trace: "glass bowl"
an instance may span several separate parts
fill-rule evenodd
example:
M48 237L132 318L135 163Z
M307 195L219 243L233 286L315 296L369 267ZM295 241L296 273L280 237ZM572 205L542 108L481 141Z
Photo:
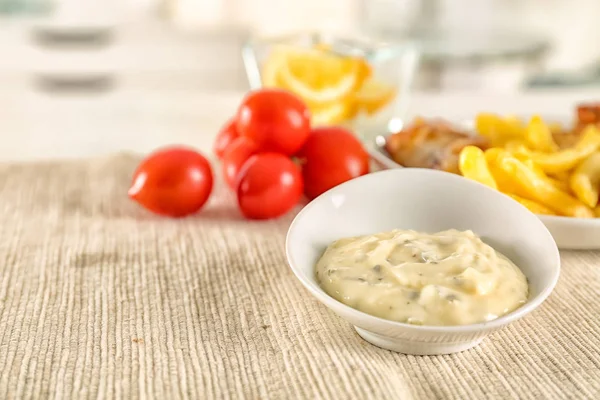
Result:
M276 87L292 91L304 100L311 110L313 126L341 125L350 128L363 140L369 140L383 130L396 131L407 110L411 86L419 60L419 53L412 43L392 43L356 36L339 36L316 33L304 33L278 37L254 37L246 43L243 49L243 59L251 90L266 87Z

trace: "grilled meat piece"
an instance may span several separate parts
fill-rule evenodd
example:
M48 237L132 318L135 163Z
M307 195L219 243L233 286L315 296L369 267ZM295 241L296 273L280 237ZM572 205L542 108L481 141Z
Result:
M586 103L578 105L577 110L577 126L584 127L589 124L595 124L600 126L600 103Z
M458 164L458 158L461 151L466 145L473 145L485 149L489 147L488 141L483 137L458 130L445 121L426 121L419 118L411 125L387 138L386 149L395 162L406 167L416 167L442 170L454 173L459 173Z

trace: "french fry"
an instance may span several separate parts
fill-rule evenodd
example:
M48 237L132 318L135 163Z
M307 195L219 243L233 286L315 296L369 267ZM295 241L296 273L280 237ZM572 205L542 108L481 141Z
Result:
M590 125L582 132L582 136L574 147L551 153L545 153L536 151L521 149L516 152L520 155L524 155L529 157L547 173L555 174L568 171L575 167L578 163L592 154L600 147L600 131L596 126Z
M531 200L512 194L507 194L512 198L520 203L527 208L532 212L536 214L549 215L556 215L556 213L549 208L535 201Z
M517 187L524 191L525 195L520 196L539 202L557 213L562 215L583 218L590 218L594 216L592 210L584 204L575 198L553 186L552 184L541 178L531 169L526 165L508 152L505 151L498 154L496 160L496 165L515 181Z
M488 167L485 155L481 149L475 146L465 146L461 151L459 157L459 169L462 175L467 178L483 184L496 190L498 189L496 182Z
M511 153L511 155L512 155L520 161L524 163L524 164L535 172L538 176L543 177L547 177L547 176L543 170L532 161L529 157L516 155Z
M508 142L503 146L504 149L513 152L515 152L515 154L524 154L528 152L530 150L527 144L524 140L519 139L515 139Z
M550 173L547 175L556 180L558 180L564 182L568 182L570 177L570 173L567 171L564 171L555 173Z
M485 156L488 168L491 174L494 179L499 190L504 193L516 193L520 192L513 179L501 169L497 165L497 160L500 154L506 151L501 148L495 147L484 151L484 156Z
M544 152L556 152L559 148L557 144L555 143L549 126L544 123L540 116L535 115L531 119L525 131L525 136L528 146L529 147L534 150Z
M555 122L550 122L552 123L548 123L548 128L549 128L551 133L554 134L561 134L559 133L563 132L563 127L561 123Z
M511 116L507 116L503 118L507 131L511 134L509 135L518 138L525 138L525 131L526 127L522 120L516 116L512 115Z
M484 151L484 154L488 163L492 163L496 162L499 156L505 152L507 151L503 149L498 147L493 147Z
M526 146L518 141L513 141L508 143L506 149L512 148L517 150L513 155L536 173L540 178L545 180L550 183L558 189L563 191L570 192L569 182L556 179L547 175L542 168L541 168L526 155L518 151L519 148L526 148ZM486 158L491 164L500 152L500 154L503 150L499 148L493 148L486 151ZM497 177L500 173L495 171L491 174L498 180L503 180ZM499 185L501 192L506 185ZM510 179L504 179L504 182L510 182ZM494 171L494 167L490 166L490 170Z
M600 218L600 206L598 206L594 208L594 211L596 218Z
M573 194L569 182L571 173L567 171L559 173L551 174L546 175L552 180L557 183L557 188L559 184L562 189L562 190L572 194Z
M575 195L586 205L593 208L597 206L600 189L600 153L596 152L583 161L574 171L571 175L569 181L570 187Z
M561 181L546 175L545 179L555 187L560 190L567 193L571 194L571 189L569 185L568 181Z
M568 182L569 181L561 181L553 178L549 176L536 164L530 159L520 159L519 157L515 157L524 163L526 166L536 173L539 178L544 180L551 184L561 191L569 192L570 188Z
M524 196L529 197L528 190L519 182L515 180L513 176L495 164L493 156L496 150L492 151L490 156L486 157L488 160L488 166L493 176L496 181L500 191L512 197L531 211L537 214L550 215L558 215L553 210L536 201L524 197ZM545 179L551 184L558 189L561 190L568 187L566 183L557 181L543 174L543 171L539 172L539 167L533 171L538 173L541 179ZM525 162L523 163L529 167L535 166L529 159L529 162ZM500 153L503 150L498 149Z
M524 134L521 121L516 118L507 118L505 119L497 115L488 113L481 113L476 116L475 123L475 129L483 136L487 138L491 142L492 146L502 146L507 142L511 140L522 138Z
M544 170L535 163L527 154L528 148L524 142L520 141L510 141L505 147L505 149L511 152L514 156L536 172L540 177L550 182L556 187L561 190L569 192L570 188L568 182L569 174L565 172L566 178L561 180L557 179L546 174Z
M490 148L484 152L488 167L496 183L499 190L504 193L510 193L522 196L526 195L526 191L520 187L520 183L514 180L510 174L508 174L498 166L498 160L501 155L507 151L497 147L495 148Z
M508 123L511 127L521 130L525 128L525 126L522 120L522 119L515 115L507 115L504 117L504 121Z

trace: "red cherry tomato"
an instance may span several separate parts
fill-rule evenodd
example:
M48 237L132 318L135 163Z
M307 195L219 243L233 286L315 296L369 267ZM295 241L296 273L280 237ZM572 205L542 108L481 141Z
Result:
M193 150L181 147L172 147L159 150L151 154L141 162L134 174L132 184L128 192L130 197L149 210L157 214L176 217L184 216L198 211L207 201L211 193L213 185L213 174L209 163L204 156Z
M328 190L344 182L369 172L369 157L361 142L350 132L340 127L324 127L313 130L303 148L298 155L301 161L305 188L305 193L309 199L313 199Z
M238 203L244 216L253 219L266 219L279 217L293 208L302 197L303 187L302 177L298 166L287 157L277 153L263 153L252 156L241 170L237 192Z
M261 151L281 153L287 155L295 154L302 146L308 137L310 130L310 115L307 107L299 98L287 91L276 89L263 89L251 93L244 99L237 113L237 130L240 135L249 138L258 145Z
M225 151L228 147L235 139L239 137L236 128L236 121L232 118L223 126L217 135L214 144L213 151L216 156L221 160Z
M231 143L231 144L224 153L222 161L222 167L223 175L227 184L233 189L236 189L239 173L244 164L250 157L258 152L258 147L251 141L244 137L239 137Z

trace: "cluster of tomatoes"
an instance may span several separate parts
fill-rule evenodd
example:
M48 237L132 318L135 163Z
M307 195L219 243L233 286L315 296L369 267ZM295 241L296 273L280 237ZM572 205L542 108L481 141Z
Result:
M310 200L341 183L369 172L369 157L361 143L351 132L339 127L317 128L311 129L309 112L305 104L291 92L275 89L264 89L249 93L243 101L235 115L218 134L214 146L214 152L221 161L224 178L231 189L235 191L239 207L244 216L251 219L264 219L275 218L286 213L298 203L304 194ZM175 147L157 151L144 160L135 172L129 195L149 210L162 215L183 216L197 212L208 201L213 185L213 175L210 164L204 156L189 148Z

